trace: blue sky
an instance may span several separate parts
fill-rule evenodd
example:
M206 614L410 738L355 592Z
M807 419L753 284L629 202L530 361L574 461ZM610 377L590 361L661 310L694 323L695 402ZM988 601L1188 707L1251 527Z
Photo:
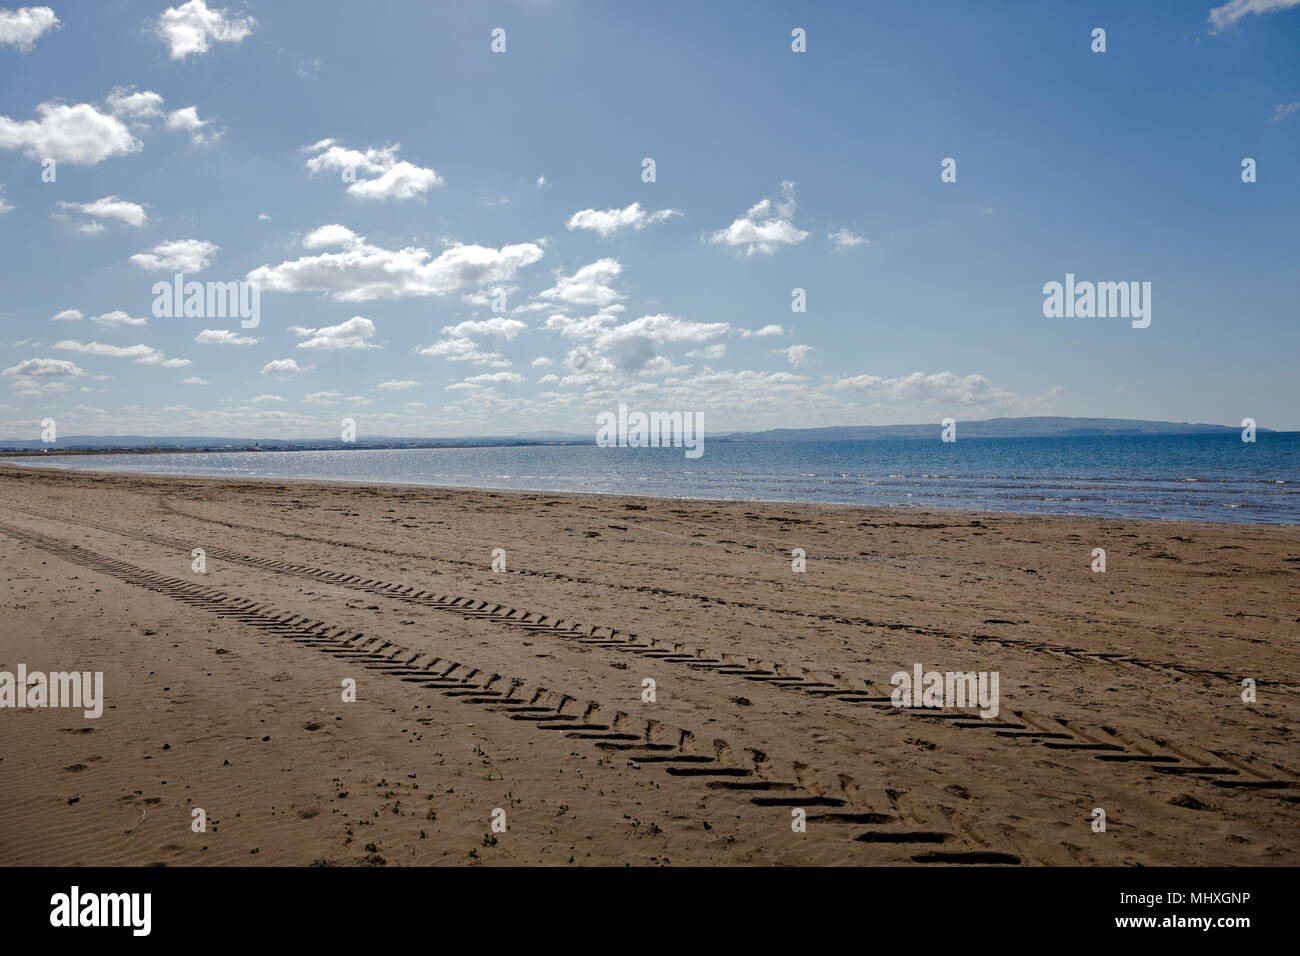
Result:
M589 432L597 412L618 406L704 412L707 430L916 422L1037 414L1120 417L1300 428L1297 303L1300 290L1300 0L1235 0L1229 3L605 3L568 0L431 4L78 2L0 10L0 263L0 437L35 439L49 416L64 434L335 436L343 416L357 420L358 436L506 434L544 429ZM1045 318L1043 286L1070 273L1082 280L1151 282L1151 325L1134 329L1126 318ZM154 317L152 285L181 269L194 282L259 281L260 325L223 317ZM1242 158L1256 160L1257 182L1242 183ZM941 182L940 162L956 159L956 182ZM1106 52L1091 51L1093 28L1106 30ZM792 289L805 289L807 311L792 312ZM791 50L793 29L806 30L806 53ZM505 29L505 53L491 50L493 29ZM642 181L643 158L655 159L655 182Z

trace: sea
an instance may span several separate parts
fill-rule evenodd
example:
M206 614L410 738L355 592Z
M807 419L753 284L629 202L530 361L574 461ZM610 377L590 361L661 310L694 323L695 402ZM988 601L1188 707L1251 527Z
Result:
M1045 514L1289 524L1300 520L1300 433L1260 432L1250 444L1235 433L1209 435L960 439L955 442L900 440L804 442L706 442L703 456L689 460L680 448L604 448L593 445L560 445L372 450L272 451L35 457L7 461L67 469L174 475L320 480L648 496L657 498L789 502L819 502L920 509L952 508Z

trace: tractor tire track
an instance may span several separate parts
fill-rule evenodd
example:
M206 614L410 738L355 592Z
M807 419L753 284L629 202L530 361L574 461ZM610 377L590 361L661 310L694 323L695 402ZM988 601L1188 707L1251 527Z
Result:
M865 803L861 789L851 777L840 775L838 792L826 793L806 767L796 764L792 780L776 773L764 752L750 746L739 751L721 738L712 741L712 755L696 743L695 733L651 719L638 719L622 711L610 712L599 703L484 670L467 663L443 658L378 637L372 637L235 596L218 589L170 577L53 538L0 524L0 533L71 563L156 593L390 677L531 725L535 733L555 732L591 748L612 751L684 783L699 781L709 790L728 791L755 807L826 808L809 818L815 822L843 826L855 842L902 847L910 862L930 864L1020 864L1020 857L993 849L952 828L918 830L892 805L888 811ZM923 849L942 843L943 850Z

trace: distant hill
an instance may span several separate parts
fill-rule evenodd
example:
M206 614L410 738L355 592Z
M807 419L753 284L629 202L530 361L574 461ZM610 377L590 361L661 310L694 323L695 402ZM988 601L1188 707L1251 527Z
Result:
M0 439L0 452L98 452L107 450L140 451L220 451L374 449L433 447L484 447L553 444L591 444L594 440L594 431L588 435L546 430L509 436L478 436L455 438L414 438L375 436L347 444L336 438L270 439L188 436L67 436L52 446L33 439ZM1052 417L1045 416L957 422L957 438L1006 438L1213 434L1240 433L1240 426L1115 419ZM845 441L901 439L934 439L940 432L939 422L909 425L787 428L713 435L706 433L706 441L753 442ZM1259 427L1260 434L1273 431Z
M957 421L957 438L997 438L1180 435L1240 432L1240 426L1233 426L1118 419L1052 417L998 418L980 421ZM938 422L919 425L864 426L841 426L820 428L778 429L719 436L713 440L752 441L821 441L895 439L932 439L941 431ZM1271 429L1258 428L1257 432L1267 432Z

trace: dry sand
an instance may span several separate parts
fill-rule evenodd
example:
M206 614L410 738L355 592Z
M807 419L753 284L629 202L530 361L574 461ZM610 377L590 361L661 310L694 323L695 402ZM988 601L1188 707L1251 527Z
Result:
M1297 728L1300 538L1298 528L414 488L70 473L0 465L0 539L4 545L0 669L103 671L107 704L99 720L61 709L0 710L0 865L17 864L876 864L1021 863L1027 865L1300 864ZM940 671L998 671L1000 715L891 707L890 675L919 663ZM1242 678L1257 681L1257 702L1242 702ZM1107 550L1106 573L1090 570L1095 547ZM206 574L192 571L193 548L206 549ZM793 548L806 550L807 572L792 572ZM1092 831L1094 807L1106 811L1106 832ZM508 830L492 834L493 811L504 810ZM195 807L206 811L206 833L191 828ZM357 701L341 700L347 678L357 681ZM491 570L495 548L505 549L506 571ZM655 702L642 700L645 679L655 681Z

